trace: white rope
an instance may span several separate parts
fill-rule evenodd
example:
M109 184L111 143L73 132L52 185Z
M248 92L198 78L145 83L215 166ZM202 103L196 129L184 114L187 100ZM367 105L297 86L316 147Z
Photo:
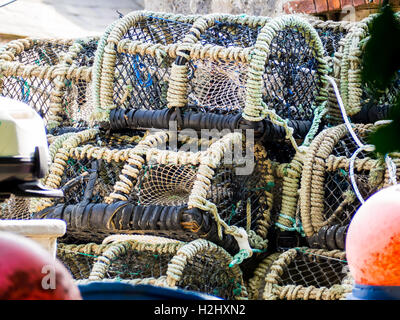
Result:
M385 162L388 168L389 176L390 179L392 184L395 185L397 184L397 180L396 173L397 169L395 164L389 155L386 154L385 157Z
M344 122L354 141L355 141L359 148L355 151L350 160L350 167L349 167L351 183L355 193L362 205L365 201L359 191L354 175L354 163L357 156L361 151L373 152L375 149L375 145L364 145L357 136L352 127L343 104L343 102L338 89L336 83L332 77L327 76L328 81L330 82L333 88L341 111ZM395 164L389 155L385 154L385 162L388 169L390 179L392 184L395 185L397 184L397 180L396 173L397 169ZM374 125L383 124L387 124L392 121L383 120L378 122Z
M351 183L354 191L361 204L364 204L365 200L363 198L358 188L354 175L354 163L357 156L361 151L365 151L372 152L376 149L374 145L364 145L357 136L350 122L348 117L341 97L336 83L332 77L327 76L328 81L330 82L334 90L341 112L344 121L347 128L353 139L359 148L355 151L350 159L350 163L349 170Z
M351 183L354 191L361 204L364 204L365 201L362 196L358 188L354 175L354 163L357 156L361 151L366 150L369 146L370 145L366 145L359 148L355 151L350 159L349 172Z
M326 77L333 87L336 96L342 115L344 121L346 126L352 137L356 143L359 147L359 148L363 148L364 144L360 141L353 129L349 120L341 97L337 86L336 83L332 77L328 76L326 76Z

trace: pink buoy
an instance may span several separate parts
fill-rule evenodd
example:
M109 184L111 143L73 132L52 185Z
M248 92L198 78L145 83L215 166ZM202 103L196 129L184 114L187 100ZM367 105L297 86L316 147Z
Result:
M351 221L348 231L346 241L346 254L350 271L356 283L361 285L382 286L400 286L400 185L395 185L381 190L372 195L358 210Z
M32 240L13 233L4 232L0 232L0 300L81 300L81 294L71 275L64 265L41 246Z

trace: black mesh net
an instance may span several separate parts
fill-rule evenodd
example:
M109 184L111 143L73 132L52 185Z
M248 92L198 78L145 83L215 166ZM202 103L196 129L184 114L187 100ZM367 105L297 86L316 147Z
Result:
M114 162L109 163L103 160L98 160L78 159L70 158L68 161L68 166L65 170L63 178L61 181L61 188L64 192L65 204L76 204L82 201L88 201L92 203L98 203L103 202L104 198L110 194L117 179L119 173L122 169L123 164Z
M18 56L17 61L24 65L50 66L54 66L58 64L65 53L68 49L72 43L72 41L58 42L54 41L44 42L39 41L28 49L21 52Z
M112 160L90 158L86 156L80 157L73 153L66 162L67 164L64 170L63 176L61 178L60 187L64 192L64 199L59 201L66 204L77 204L81 202L99 203L104 202L104 198L108 196L113 190L113 186L117 181L125 162ZM98 134L95 139L86 142L77 148L78 153L85 147L101 147L106 148L112 151L118 151L135 147L140 140L140 136L132 136Z
M27 103L47 122L49 116L50 100L51 91L54 90L54 83L49 79L42 79L35 77L29 77L25 78L17 76L12 76L8 77L4 77L1 95L7 97Z
M170 68L174 60L169 57L153 56L149 54L132 54L124 52L117 52L114 83L114 103L120 107L131 109L160 109L165 108L167 103L166 97L170 72ZM145 43L168 45L180 42L190 29L192 24L150 16L138 22L126 32L122 38Z
M209 254L199 254L189 260L187 265L185 268L183 277L177 284L178 287L189 290L213 295L225 299L233 299L240 294L241 286L228 270L226 263Z
M315 28L321 40L326 53L328 56L333 57L335 53L339 50L340 46L340 40L344 38L347 34L347 31L340 28Z
M119 106L129 109L161 109L166 107L167 103L166 97L168 88L168 80L173 59L166 57L160 60L156 57L148 55L121 53L117 54L116 68L114 82L114 103Z
M335 285L341 284L343 280L347 275L348 269L346 268L347 264L347 260L327 256L303 249L297 249L297 254L290 264L284 266L283 271L278 284L283 287L287 285L300 285L304 287L308 287L313 286L317 288L325 287L329 288Z
M259 27L251 27L247 25L243 24L229 22L223 21L215 21L215 24L206 30L200 37L199 42L204 45L211 44L219 46L228 47L232 46L246 48L254 45L257 39L257 37L261 28Z
M166 274L168 264L174 255L173 253L160 254L150 251L136 251L130 250L124 255L119 257L113 261L106 273L106 278L113 279L127 279L157 278Z
M317 93L317 89L321 86L318 68L318 63L312 48L305 37L295 28L291 29L287 28L277 32L277 34L273 39L270 48L270 55L265 68L264 79L263 99L269 108L275 110L278 115L284 119L297 120L313 120L313 113L314 103Z
M211 185L208 196L210 201L216 204L219 216L229 225L233 226L242 227L246 229L256 230L260 220L264 219L263 214L268 208L266 191L270 191L273 187L265 183L264 173L260 165L256 164L252 173L243 175L237 174L233 166L223 165L216 169Z
M324 208L324 215L325 219L330 221L329 225L337 224L342 225L348 225L352 217L361 203L355 195L350 176L349 169L339 167L337 170L325 172L325 185ZM333 149L331 154L337 157L345 157L350 159L354 153L359 148L349 133L337 142ZM355 167L354 174L355 181L362 197L365 199L375 192L377 186L372 186L369 182L370 171L364 170L358 171ZM362 150L357 156L358 160L372 155ZM368 130L358 135L360 140L364 143L365 138L370 131Z

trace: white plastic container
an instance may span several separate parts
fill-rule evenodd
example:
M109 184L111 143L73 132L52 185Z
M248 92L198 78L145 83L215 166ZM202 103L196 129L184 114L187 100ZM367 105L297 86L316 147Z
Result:
M22 102L4 97L0 97L0 135L1 139L0 144L0 157L26 157L30 158L34 155L35 147L42 147L43 149L47 149L47 141L45 127L43 120L36 111L26 104ZM47 162L49 158L47 153Z
M0 231L15 233L26 237L38 243L43 247L54 257L56 257L57 245L57 238L63 236L66 231L66 225L65 221L56 219L34 219L30 220L0 220Z

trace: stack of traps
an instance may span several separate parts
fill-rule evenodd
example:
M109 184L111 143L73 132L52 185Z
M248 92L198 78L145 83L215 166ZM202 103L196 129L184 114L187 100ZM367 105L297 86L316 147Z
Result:
M188 290L205 293L225 299L242 299L248 297L241 270L237 265L231 268L228 266L232 258L224 249L206 240L198 239L187 243L171 239L138 235L127 240L105 239L109 242L100 245L93 243L77 245L73 244L59 244L57 255L67 267L80 284L92 281L117 281L132 284L148 284L166 287L176 287Z
M321 247L328 249L345 249L345 239L348 226L353 216L363 201L379 190L392 184L392 179L397 180L400 174L398 167L400 163L399 154L391 154L391 158L396 170L391 174L390 169L382 158L377 157L373 152L359 151L359 147L353 139L344 124L324 130L318 135L310 146L309 152L305 160L302 174L299 203L301 219L305 234L311 246ZM369 133L376 129L377 125L367 124L369 125L356 124L353 129L364 145Z
M346 266L344 241L348 224L361 202L354 190L354 178L360 194L365 199L374 192L390 184L391 177L384 162L371 153L359 152L353 162L352 156L358 147L343 124L335 93L328 83L328 76L332 77L338 86L346 109L358 137L362 140L376 127L370 124L386 116L400 88L399 77L395 79L392 88L378 101L374 101L367 88L360 83L362 52L371 18L357 23L323 22L310 17L284 16L276 18L222 15L188 16L146 12L133 12L112 23L99 38L65 40L49 39L23 39L10 42L0 49L0 94L29 103L43 118L47 128L52 162L49 173L42 181L48 188L61 188L66 196L62 199L11 199L0 207L0 219L56 218L67 221L67 235L60 240L58 255L77 280L88 281L105 279L177 287L209 293L228 299L247 297L253 299L342 299L350 288ZM251 280L245 262L240 266L249 282L245 283L238 265L229 266L242 247L238 230L244 230L251 248L268 253L252 255L254 276ZM203 139L201 131L215 129L224 133L218 137ZM255 130L253 142L245 128ZM398 168L398 155L392 154L392 159ZM269 255L254 269L264 254ZM178 128L177 132L171 130L171 122Z
M200 238L205 238L220 245L233 254L239 251L238 243L228 231L233 226L240 227L247 231L251 241L258 239L260 245L259 249L266 249L266 239L269 222L269 206L271 195L268 189L268 161L266 153L261 145L245 145L242 134L231 133L214 140L201 140L184 136L178 143L178 150L185 146L201 150L196 152L172 150L169 141L173 139L174 133L161 131L133 137L112 135L108 136L95 129L89 129L68 136L56 152L49 174L44 181L45 186L52 188L61 188L65 194L64 200L40 199L31 203L34 218L55 218L64 220L68 223L66 241L101 241L107 235L119 233L142 233L168 237L188 241ZM255 150L254 157L249 150Z
M216 15L193 17L168 16L164 17L142 13L134 13L126 16L109 27L101 39L93 71L94 103L99 111L98 118L111 121L111 128L117 130L127 128L167 128L170 121L178 121L178 127L198 130L216 128L220 130L240 128L243 121L260 122L265 119L291 121L291 126L296 127L302 124L301 137L305 137L313 122L316 107L323 109L327 101L326 78L328 67L324 57L323 45L315 29L306 21L294 16L285 16L274 19L259 17ZM265 133L265 128L260 131Z
M57 128L74 125L79 122L90 123L90 115L93 111L91 100L92 67L98 39L94 38L84 39L23 39L11 41L0 49L0 68L2 75L0 82L0 95L25 102L34 108L44 120L49 133L57 132Z
M260 263L254 272L254 276L248 282L249 299L257 300L343 300L352 289L353 283L347 264L345 253L339 250L312 249L305 247L296 247L280 253L275 253L268 256Z

